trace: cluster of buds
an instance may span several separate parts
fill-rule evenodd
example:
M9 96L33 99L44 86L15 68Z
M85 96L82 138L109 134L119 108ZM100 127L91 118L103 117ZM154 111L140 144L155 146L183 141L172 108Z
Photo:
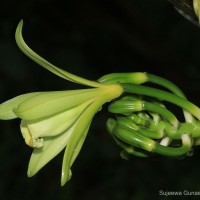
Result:
M117 144L122 147L123 151L121 152L121 156L127 159L129 154L141 157L146 157L154 155L159 155L171 157L182 157L187 155L191 155L192 147L200 144L200 108L187 100L183 92L173 83L163 78L147 73L128 73L126 74L121 74L121 77L117 74L106 75L100 79L100 82L109 83L113 83L119 81L124 90L123 95L109 105L108 110L115 116L107 120L107 128L109 132L113 137ZM165 102L181 108L183 112L184 121L180 121L171 110L167 107ZM142 84L150 82L155 85L155 87L149 87ZM161 89L154 88L157 86L164 87ZM135 76L138 78L130 79Z
M16 32L16 42L23 53L41 66L62 78L75 83L88 86L84 89L62 91L34 92L21 95L0 104L0 119L5 120L20 118L21 120L20 128L26 144L34 149L30 159L28 169L28 176L30 177L34 175L65 148L62 166L61 181L62 186L71 178L71 168L83 145L93 118L105 103L111 102L107 110L114 116L107 121L107 129L118 145L122 147L122 155L125 159L129 155L134 155L144 157L158 154L166 156L178 157L189 154L193 146L200 144L200 109L196 106L187 100L183 92L173 83L163 78L151 74L138 72L132 73L115 73L106 75L95 81L91 81L72 74L57 67L47 61L28 47L22 36L23 20L18 25ZM165 106L164 101L173 104L183 109L183 114L185 119L183 123ZM146 86L147 82L164 88L158 89Z

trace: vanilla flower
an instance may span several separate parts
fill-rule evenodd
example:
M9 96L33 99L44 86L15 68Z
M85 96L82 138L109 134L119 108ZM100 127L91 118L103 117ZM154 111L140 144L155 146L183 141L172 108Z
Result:
M16 40L19 47L27 56L43 67L55 74L69 81L85 85L91 87L86 89L61 91L39 92L35 92L22 95L16 97L1 104L0 105L0 118L5 120L17 118L21 119L20 129L27 145L31 146L34 149L30 159L28 169L28 176L30 177L34 175L52 159L64 149L65 149L62 166L61 185L64 185L71 177L71 167L79 153L86 137L89 127L94 116L98 110L100 110L102 105L120 96L123 92L123 88L117 84L104 84L88 80L69 73L53 65L41 57L29 48L24 41L22 35L23 20L18 25L16 32Z

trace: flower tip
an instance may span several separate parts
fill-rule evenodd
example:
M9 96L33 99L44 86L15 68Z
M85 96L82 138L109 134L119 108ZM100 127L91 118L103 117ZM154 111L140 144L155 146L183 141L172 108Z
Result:
M20 49L22 48L20 48L21 46L21 41L20 43L21 39L23 42L22 34L23 20L20 20L19 24L18 22L18 25L16 29L15 36L16 42Z
M23 19L21 19L19 23L19 24L23 25Z
M23 19L21 19L18 24L16 31L17 33L17 29L18 31L22 29L23 25Z
M30 178L37 174L37 172L40 170L37 170L36 166L34 169L32 165L31 167L29 162L28 171L27 169L27 174L28 178Z
M28 169L27 174L27 176L30 177L34 176L33 175Z
M71 169L69 169L69 173L64 173L62 170L61 182L61 186L64 186L66 183L67 182L71 179L72 175L72 173Z

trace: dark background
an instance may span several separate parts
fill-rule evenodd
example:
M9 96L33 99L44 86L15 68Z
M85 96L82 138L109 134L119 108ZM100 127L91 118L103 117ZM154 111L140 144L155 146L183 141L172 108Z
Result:
M166 78L174 82L182 88L191 101L200 106L200 29L184 18L165 0L144 1L120 0L113 1L109 0L83 0L48 1L24 0L19 1L3 0L0 6L0 98L1 102L17 95L34 91L71 89L79 87L59 78L40 67L22 54L15 43L14 32L19 21L23 18L24 22L23 36L30 47L47 60L72 73L94 80L105 74L113 72L146 71ZM19 129L20 120L6 121L0 121L0 199L35 199L82 200L89 199L104 200L111 199L115 200L173 199L174 196L167 197L159 195L159 191L200 191L200 150L196 148L193 156L182 160L160 159L145 159L134 157L127 161L120 158L119 154L120 149L106 132L105 125L107 116L105 107L104 112L98 113L94 120L83 148L72 168L73 175L71 181L64 186L60 188L60 180L62 157L62 153L54 159L33 178L27 178L26 173L29 158L32 150L25 145ZM182 200L190 196L181 196Z

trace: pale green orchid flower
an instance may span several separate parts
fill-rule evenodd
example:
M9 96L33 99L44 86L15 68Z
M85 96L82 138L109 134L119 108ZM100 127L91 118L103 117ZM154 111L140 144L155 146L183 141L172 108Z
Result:
M85 79L69 73L53 65L41 57L29 48L24 41L22 35L23 20L18 25L16 32L16 40L19 47L27 56L43 67L55 74L67 80L88 86L93 88L67 91L35 92L22 95L16 97L1 104L0 105L0 119L8 120L9 119L19 118L22 120L20 126L22 134L25 140L26 144L34 148L33 152L30 159L28 169L28 176L30 177L34 175L45 165L65 148L65 150L62 167L61 183L62 187L71 177L71 167L80 151L86 137L89 127L94 116L101 107L104 104L120 96L123 92L123 88L117 84L103 84Z

